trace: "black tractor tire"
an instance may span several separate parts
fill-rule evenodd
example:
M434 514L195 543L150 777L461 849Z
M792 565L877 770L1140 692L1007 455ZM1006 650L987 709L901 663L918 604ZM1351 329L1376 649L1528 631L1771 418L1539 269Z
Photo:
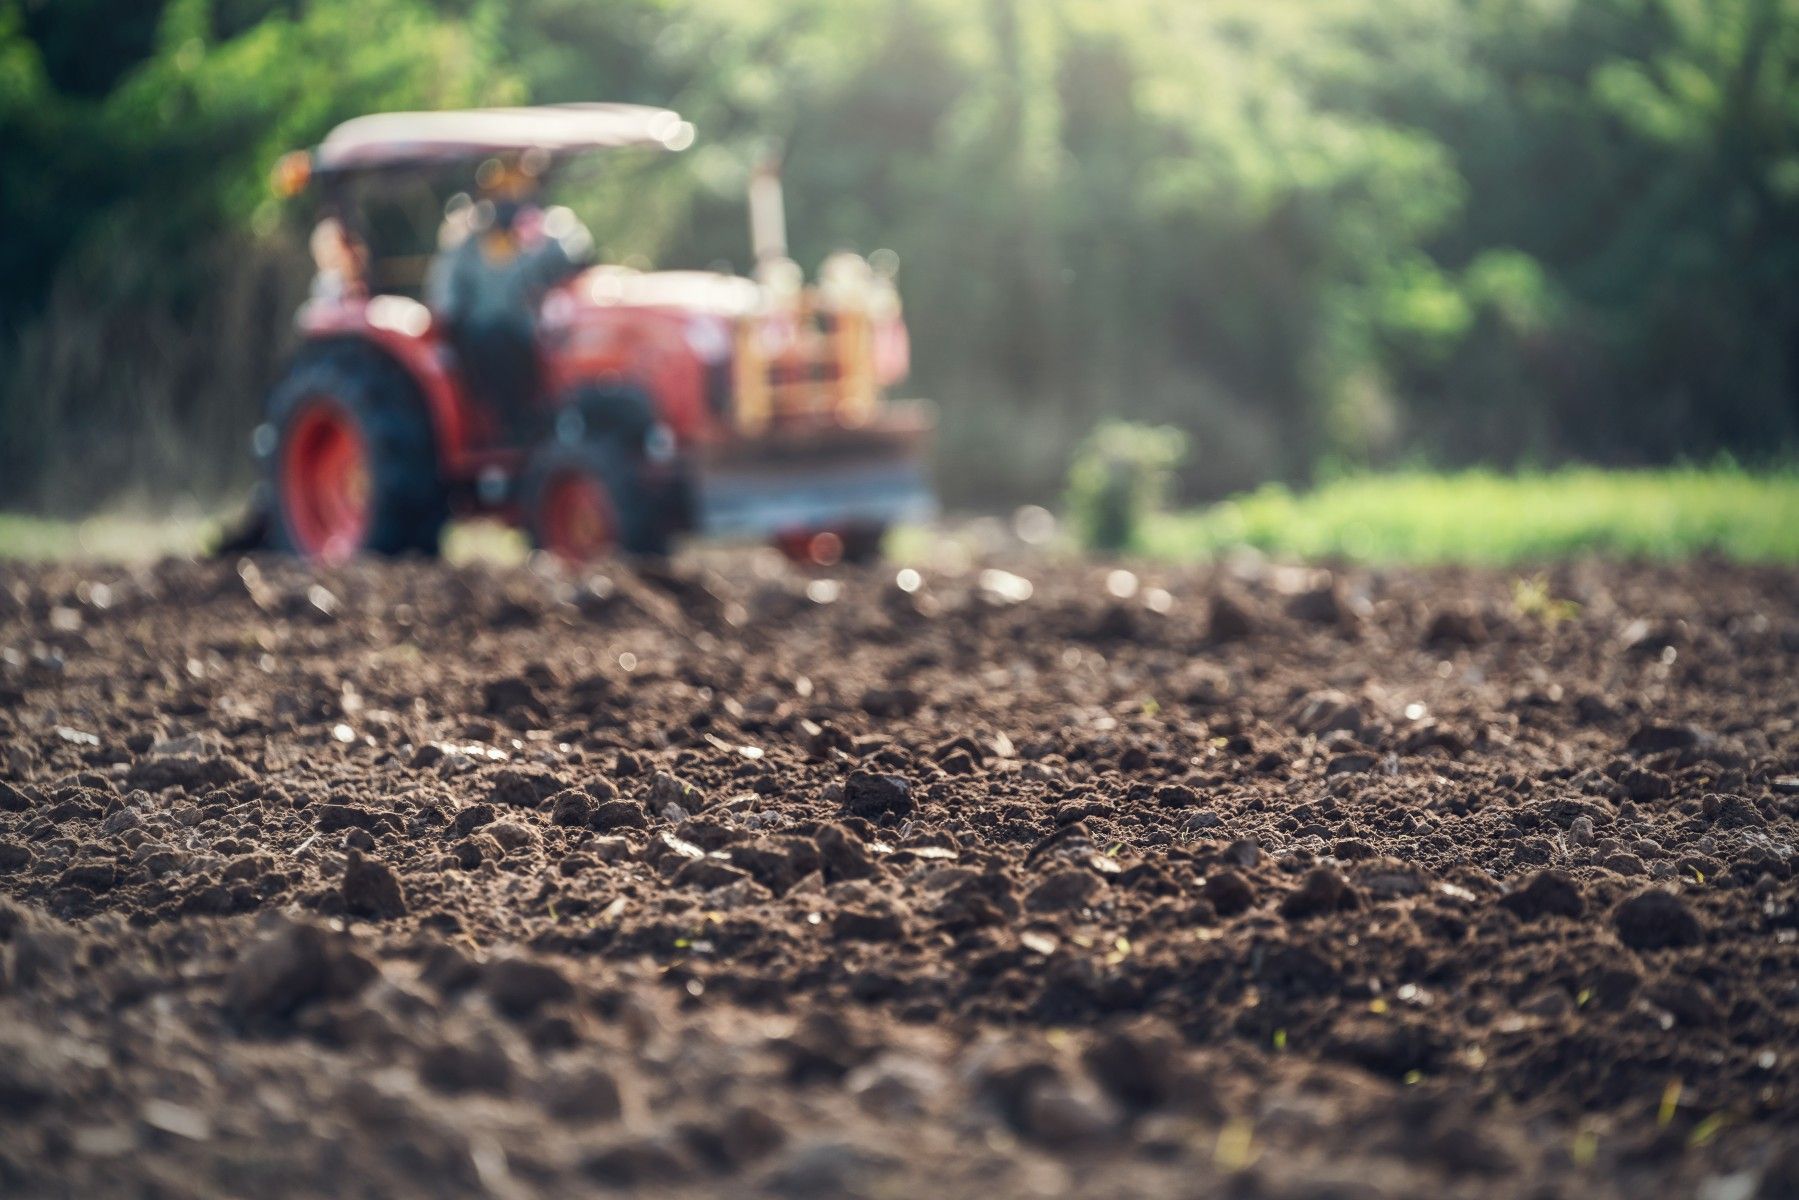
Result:
M843 544L842 562L852 565L872 565L880 562L883 556L883 545L889 529L885 524L856 524L843 529L839 534Z
M270 540L275 547L300 554L318 554L298 532L284 473L290 469L290 440L308 412L321 405L331 406L346 416L359 435L366 466L366 522L354 552L384 555L436 554L449 511L431 418L417 386L403 368L372 346L347 340L304 347L271 392L267 405L267 432L258 435L269 442L264 469L271 511Z
M586 383L570 391L557 407L554 422L554 436L561 442L606 441L618 443L634 454L648 454L656 423L654 402L644 388L621 380Z
M581 561L592 555L569 553L555 526L556 489L574 478L597 486L610 507L612 525L611 550L633 556L664 557L670 552L672 524L662 502L666 490L654 484L642 453L620 437L585 437L572 441L554 438L533 451L522 476L519 494L527 533L535 547Z

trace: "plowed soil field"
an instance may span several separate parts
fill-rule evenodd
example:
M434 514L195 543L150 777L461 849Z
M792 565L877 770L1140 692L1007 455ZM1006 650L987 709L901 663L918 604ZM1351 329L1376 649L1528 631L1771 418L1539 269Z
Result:
M372 563L320 574L280 561L0 568L0 1194L8 1196L577 1196L608 1192L784 1196L1799 1197L1799 574L1718 564L1557 566L1533 581L1482 570L1116 569L1001 555L958 572L802 574L762 554L728 554L577 578L494 567Z

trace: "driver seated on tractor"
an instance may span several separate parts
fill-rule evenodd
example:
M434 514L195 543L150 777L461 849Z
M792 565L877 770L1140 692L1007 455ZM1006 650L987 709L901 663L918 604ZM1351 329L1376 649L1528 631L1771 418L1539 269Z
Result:
M365 299L368 293L367 284L368 250L339 217L327 215L318 222L310 236L309 247L316 268L310 292L314 298L326 300Z
M510 160L488 160L477 174L480 202L451 208L426 283L426 300L460 356L473 393L496 411L515 435L529 435L528 420L537 384L536 323L543 294L588 264L594 247L590 233L567 208L541 209L534 203L544 165L543 156L529 153Z

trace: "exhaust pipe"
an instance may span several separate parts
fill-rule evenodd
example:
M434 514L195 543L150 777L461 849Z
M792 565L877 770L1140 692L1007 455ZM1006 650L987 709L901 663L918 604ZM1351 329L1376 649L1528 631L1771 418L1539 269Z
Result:
M787 260L787 235L778 150L770 148L761 157L751 172L748 195L751 241L758 274L763 274L771 265Z

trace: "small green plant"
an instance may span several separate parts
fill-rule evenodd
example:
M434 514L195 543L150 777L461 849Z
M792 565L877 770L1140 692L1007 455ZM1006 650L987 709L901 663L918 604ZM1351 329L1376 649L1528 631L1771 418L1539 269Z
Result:
M1574 601L1552 597L1547 576L1540 572L1526 578L1517 578L1512 585L1512 600L1514 609L1523 617L1534 619L1552 627L1579 615L1580 605Z
M1168 499L1171 472L1183 462L1187 451L1187 436L1176 428L1110 420L1098 426L1078 448L1069 471L1064 505L1083 544L1096 551L1115 552L1140 547L1146 517L1163 509Z

